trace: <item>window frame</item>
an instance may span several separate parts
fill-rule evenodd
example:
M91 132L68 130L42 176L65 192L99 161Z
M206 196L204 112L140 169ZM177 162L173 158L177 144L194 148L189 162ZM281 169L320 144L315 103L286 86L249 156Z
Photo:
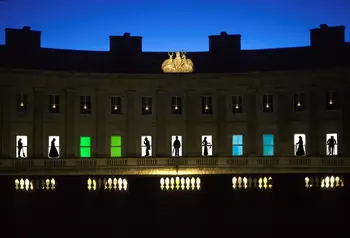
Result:
M243 138L244 140L243 134L235 134L233 135L232 136L232 149L231 147L232 151L231 151L232 156L243 156L243 147L244 143ZM234 141L234 137L241 137L241 139L242 143L240 144L235 144ZM237 155L234 154L234 148L237 148L235 147L241 148L241 154Z
M338 92L335 90L329 90L326 92L325 99L325 107L326 111L334 111L338 110ZM329 103L331 99L332 101L332 106L328 106L330 105Z
M80 158L91 158L91 136L80 136L80 140L79 147L80 148L79 152ZM89 138L89 146L82 146L82 139L85 138ZM89 148L89 156L82 156L82 149L85 148Z
M306 97L305 93L301 92L295 92L293 95L293 111L297 113L302 112L304 112L306 109L306 105L305 107L306 102L304 101L306 101ZM297 105L299 101L301 105L302 106L298 107ZM302 110L297 110L299 107Z
M60 96L57 94L52 94L50 95L49 96L49 108L48 112L51 114L56 114L60 113ZM55 105L55 108L53 108L53 105Z
M28 96L29 98L28 94L24 93L18 93L16 96L16 112L21 113L27 113L28 111ZM21 103L23 103L23 107L22 108Z
M122 136L120 135L111 135L110 138L110 157L113 158L118 158L122 157ZM118 156L113 156L113 154L112 150L116 148L117 150L119 147L120 151L119 153L121 154ZM115 137L119 137L120 144L118 145L113 145L113 138Z
M143 96L141 102L141 109L142 115L152 115L153 113L153 100L152 96ZM146 110L146 107L148 107L148 110Z
M274 111L274 98L272 94L264 94L262 98L262 102L263 112L266 113L273 113ZM269 104L269 106L267 109L267 104ZM266 98L266 103L265 100L265 96Z
M213 97L209 95L206 95L201 97L202 101L201 103L202 115L209 115L213 114ZM208 106L208 110L205 109L205 106Z
M113 115L117 115L122 114L122 108L121 106L122 102L121 102L122 100L120 96L111 96L110 99L110 107L111 105L110 109L111 109L110 113ZM115 110L115 105L117 108L117 110Z
M263 156L266 157L271 156L275 156L275 137L274 135L269 133L270 134L263 134ZM265 152L265 147L267 146L271 146L273 148L272 153L272 155L266 155ZM272 145L268 144L265 144L265 136L272 136L273 145L272 143Z
M232 95L231 98L231 111L234 115L235 114L243 113L243 96L241 95ZM236 105L240 106L239 107L237 110Z
M181 115L182 113L182 97L180 96L172 96L171 99L171 113L174 114ZM175 106L179 107L178 108L176 111Z
M85 115L91 115L92 113L92 97L90 96L84 95L86 96L80 96L80 114ZM88 106L87 107L87 109L84 109L84 105Z

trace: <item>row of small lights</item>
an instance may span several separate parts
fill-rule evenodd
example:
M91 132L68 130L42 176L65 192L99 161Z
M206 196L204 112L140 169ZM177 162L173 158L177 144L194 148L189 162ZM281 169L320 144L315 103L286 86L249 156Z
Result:
M173 178L175 177L168 178L170 177L163 178L163 176L160 180L160 186L161 190L200 190L201 186L201 180L199 177L195 178L196 177L181 177L183 178L177 177Z
M57 189L56 188L56 182L54 178L50 179L47 178L46 180L30 180L27 178L22 178L18 179L15 179L14 184L15 182L15 188L16 190L27 191L41 190L48 190L48 191ZM35 183L35 187L34 185Z
M317 176L315 179L312 177L305 177L305 186L306 188L310 188L314 187L314 183L315 183L315 187L319 187L319 184L321 188L329 188L344 187L344 178L336 176L337 177L331 176L326 176L325 178L321 177L321 181ZM322 183L320 185L319 181L320 182Z
M233 189L246 189L254 187L254 188L265 189L272 189L273 185L272 184L272 177L267 177L261 178L263 177L258 178L244 177L233 177L232 180L232 185Z
M99 179L93 178L89 178L87 181L87 187L89 191L94 191L102 189L107 190L111 190L126 191L128 188L128 184L127 179L123 178L113 178L103 179L103 181L100 177Z

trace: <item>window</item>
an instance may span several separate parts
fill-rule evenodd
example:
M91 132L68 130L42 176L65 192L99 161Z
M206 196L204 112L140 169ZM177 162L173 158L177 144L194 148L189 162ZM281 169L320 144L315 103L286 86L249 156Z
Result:
M333 156L339 155L338 154L338 142L337 133L328 133L330 134L326 134L326 155Z
M17 98L16 102L17 108L17 112L19 112L23 113L27 112L28 104L28 95L24 94L17 94Z
M270 134L264 134L263 137L263 155L266 156L274 156L274 135Z
M91 137L83 136L85 137L80 137L80 157L82 158L86 158L91 157Z
M28 137L24 135L17 135L16 138L16 158L27 158L28 154L27 156L28 138Z
M113 96L111 98L111 114L121 114L121 97Z
M294 108L294 111L298 112L306 110L305 109L305 94L303 93L295 93L294 96L293 104Z
M49 95L49 113L59 113L60 106L59 95Z
M243 154L243 135L233 135L232 138L232 156L242 156Z
M182 136L178 135L175 135L171 137L171 153L173 157L181 157L182 155Z
M51 158L59 158L60 156L60 149L59 151L60 145L60 141L59 136L49 136L48 139L48 157Z
M173 96L172 99L172 114L181 114L182 112L182 98L178 96Z
M145 115L152 115L152 97L142 97L142 114Z
M141 136L141 156L144 157L148 157L152 156L152 136Z
M212 114L212 109L213 111L212 104L212 97L210 96L202 96L202 114Z
M273 96L271 95L263 95L263 112L273 112Z
M305 156L306 154L306 138L305 134L294 134L294 155L299 156Z
M242 103L242 96L234 95L236 96L232 96L232 113L241 113L243 112Z
M121 142L122 137L120 136L111 136L111 157L121 157L122 153Z
M83 114L91 114L91 96L81 96L80 99L80 113Z
M201 142L202 148L202 156L211 156L213 155L212 150L213 152L212 136L210 135L203 135L202 138Z
M337 93L334 91L329 91L328 93L327 91L326 98L326 110L336 110L337 108L337 101L338 103Z

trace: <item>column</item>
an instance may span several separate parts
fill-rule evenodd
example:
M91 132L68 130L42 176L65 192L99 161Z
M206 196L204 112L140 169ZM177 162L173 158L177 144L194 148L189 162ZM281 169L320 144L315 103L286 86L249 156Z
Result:
M33 114L33 157L43 157L43 114L44 106L47 101L45 97L45 93L43 89L41 88L33 88L34 93Z
M350 88L348 85L348 87L344 89L343 94L340 101L342 110L342 134L340 138L342 139L340 142L339 148L340 150L339 151L341 156L350 156L350 149L348 145L350 144L350 126L349 122L350 114Z
M75 111L76 107L75 100L75 90L73 89L66 89L65 92L65 132L64 136L65 146L65 153L64 157L75 157L75 149L76 143L75 143L78 138L75 138Z
M168 146L166 146L166 143L169 143L170 138L167 138L166 116L166 111L171 111L166 108L167 104L166 95L165 91L161 90L157 90L156 93L156 103L155 101L156 109L156 138L155 138L157 142L156 145L156 156L166 157L169 156L169 152L167 150Z
M257 156L257 110L256 101L257 93L256 89L248 89L247 102L247 132L248 130L247 140L245 140L245 143L247 143L248 155L251 156Z
M186 141L187 147L187 152L188 156L197 156L201 155L201 149L197 144L196 146L196 142L201 140L200 138L196 138L197 135L196 130L196 117L200 108L196 108L198 98L195 93L195 91L191 91L189 90L187 91L186 92L186 101L187 105L184 105L186 110L186 125L187 131L186 135L187 137L185 141Z
M14 155L14 152L10 153L11 150L10 145L11 136L10 131L10 119L11 107L15 106L15 103L11 101L10 88L8 87L3 87L1 91L0 100L1 100L0 105L1 105L0 116L0 136L1 140L0 145L0 156L6 158L10 157L10 156Z
M96 156L97 158L101 158L106 157L105 153L106 145L106 125L105 127L106 119L106 107L107 103L106 96L106 90L102 89L97 89L96 92Z
M135 144L137 140L136 135L135 126L137 122L136 123L136 118L137 118L135 114L136 111L140 113L141 113L141 108L137 108L137 110L135 109L136 105L135 100L135 91L129 90L126 93L126 101L125 110L126 116L125 123L126 123L125 127L126 129L125 134L125 138L122 143L124 143L124 148L126 148L125 155L128 157L136 157L136 149Z
M277 111L277 130L278 138L275 144L277 153L282 156L287 155L287 151L283 149L288 147L288 130L287 126L288 114L288 110L292 110L291 107L286 107L286 105L290 105L292 103L288 102L288 97L287 92L282 89L279 89L277 93L278 106Z
M230 156L226 153L227 151L227 144L228 146L227 140L226 127L227 129L226 114L227 109L226 104L226 96L224 95L219 95L216 102L216 106L217 110L216 117L217 132L216 149L216 155L221 156Z
M324 105L324 103L325 99L320 97L320 93L319 93L317 88L312 88L310 92L310 100L309 127L309 138L310 138L308 143L310 146L310 155L313 156L318 156L320 153L320 135L319 131L320 127L319 124L322 120L322 118L320 114L320 110Z

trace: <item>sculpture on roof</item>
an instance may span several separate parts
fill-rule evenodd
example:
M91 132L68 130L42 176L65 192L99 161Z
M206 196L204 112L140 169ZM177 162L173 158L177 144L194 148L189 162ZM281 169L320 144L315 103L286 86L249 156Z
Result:
M171 52L168 53L169 57L169 59L166 59L162 64L162 69L164 73L189 73L193 72L193 63L190 59L186 58L186 52L184 52L183 50L180 52L176 52L176 55L174 60L173 57L174 53L173 52L169 53Z

